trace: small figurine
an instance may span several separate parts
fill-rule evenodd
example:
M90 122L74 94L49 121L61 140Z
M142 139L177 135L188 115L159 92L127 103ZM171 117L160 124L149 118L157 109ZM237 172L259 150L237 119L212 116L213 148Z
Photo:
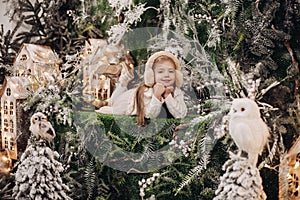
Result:
M30 126L29 130L33 133L31 134L37 138L41 138L44 139L50 144L55 136L56 136L55 132L51 124L47 119L46 115L40 112L38 112L32 115L30 122Z
M269 133L268 128L264 121L261 118L258 105L252 100L247 98L240 98L238 99L234 99L232 103L230 114L229 127L229 132L234 141L239 149L239 150L244 151L248 153L248 159L251 164L256 167L258 157L262 152L264 148L268 141Z

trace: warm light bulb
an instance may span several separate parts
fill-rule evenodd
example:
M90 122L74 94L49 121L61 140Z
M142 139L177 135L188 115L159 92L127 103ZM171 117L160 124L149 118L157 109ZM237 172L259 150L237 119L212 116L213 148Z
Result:
M300 164L298 160L295 164L294 169L297 169L300 165Z
M5 156L1 156L1 160L5 162L6 160L7 162L7 158Z

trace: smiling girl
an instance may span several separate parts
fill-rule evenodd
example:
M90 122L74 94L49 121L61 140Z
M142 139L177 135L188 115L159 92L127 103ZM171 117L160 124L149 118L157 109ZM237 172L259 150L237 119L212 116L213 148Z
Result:
M164 118L184 118L187 112L187 108L184 99L182 90L180 88L183 82L183 78L179 61L173 54L165 51L161 51L152 55L148 60L145 66L144 83L138 87L128 90L127 89L128 82L133 79L133 73L129 71L123 73L119 79L119 83L112 95L109 105L101 108L96 112L108 114L129 115L136 115L137 121L139 125L145 125L145 118L155 118L159 117Z

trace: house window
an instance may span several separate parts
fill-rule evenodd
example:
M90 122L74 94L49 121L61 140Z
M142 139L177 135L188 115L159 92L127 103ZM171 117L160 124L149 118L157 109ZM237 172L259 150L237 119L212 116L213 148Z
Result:
M8 114L8 102L6 101L4 101L4 114Z
M7 101L4 101L4 111L3 111L6 116L8 113L8 108Z
M14 125L13 120L10 120L9 123L9 128L11 133L14 133Z
M27 59L27 55L26 54L22 54L20 60L22 61L26 61Z
M14 145L15 147L15 142L13 138L10 138L10 150L13 151L15 150Z
M13 102L10 102L10 115L13 115L14 113L14 106Z
M8 125L9 127L8 120L7 119L4 119L4 132L8 132Z
M87 54L92 54L92 49L91 48L87 48Z
M5 143L5 147L3 148L8 149L8 141L6 136L4 139Z
M6 93L7 96L10 96L11 94L11 89L9 88L7 88Z

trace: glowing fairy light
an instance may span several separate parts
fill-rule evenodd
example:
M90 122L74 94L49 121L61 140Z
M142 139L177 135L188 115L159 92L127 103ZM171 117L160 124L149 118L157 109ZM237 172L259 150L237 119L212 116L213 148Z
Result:
M12 169L12 161L9 155L9 154L8 150L4 150L6 151L1 151L0 154L0 174L9 174L9 173Z

